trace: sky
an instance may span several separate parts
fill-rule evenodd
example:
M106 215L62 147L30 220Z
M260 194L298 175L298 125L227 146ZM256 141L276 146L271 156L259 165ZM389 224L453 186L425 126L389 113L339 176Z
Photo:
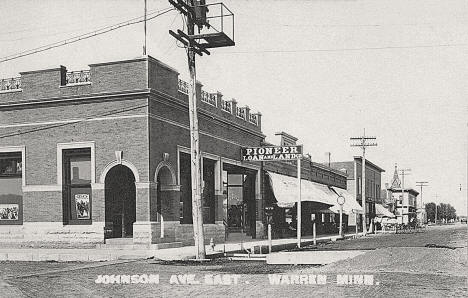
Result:
M315 162L324 162L329 159L325 152L331 152L331 161L346 161L361 153L358 147L351 147L349 138L366 134L377 138L378 146L367 148L366 158L386 170L382 178L382 185L392 179L395 163L401 168L412 169L405 179L405 186L416 188L416 181L429 181L429 186L423 189L424 202L451 203L460 214L467 214L468 118L468 0L313 0L309 1L253 0L225 0L225 4L235 15L235 46L211 50L211 56L197 57L197 78L208 92L220 91L226 99L235 98L241 106L248 105L252 111L262 112L262 129L268 141L273 141L274 132L283 131L296 136ZM0 58L26 50L59 41L143 15L144 0L19 1L2 0L0 14ZM143 24L136 24L112 32L48 51L0 63L0 78L18 76L19 72L63 65L69 70L88 69L88 64L142 56ZM183 79L189 78L185 52L167 32L183 27L182 17L173 11L148 22L148 54L177 69ZM167 9L171 5L164 0L148 0L148 11Z

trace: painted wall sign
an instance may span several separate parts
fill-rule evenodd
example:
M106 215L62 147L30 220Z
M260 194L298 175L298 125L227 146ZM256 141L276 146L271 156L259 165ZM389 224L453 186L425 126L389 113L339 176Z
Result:
M294 160L302 157L303 150L302 145L295 145L293 146L279 146L257 147L247 147L241 149L241 155L242 161L259 161L282 160Z

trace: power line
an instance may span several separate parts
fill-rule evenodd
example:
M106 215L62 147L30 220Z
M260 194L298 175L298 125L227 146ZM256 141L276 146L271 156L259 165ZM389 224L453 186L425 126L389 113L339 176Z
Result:
M22 135L35 132L61 127L87 121L96 117L101 117L114 115L146 107L148 106L148 104L144 104L123 109L118 109L110 111L105 113L92 115L83 119L77 119L77 120L64 123L55 124L44 127L36 128L28 130L20 131L2 135L0 135L0 139L10 137Z
M15 54L7 56L0 58L0 63L30 55L49 50L55 48L73 43L96 36L131 25L139 23L144 21L144 15L136 18L110 26L104 27L100 29L64 40L32 49ZM174 8L165 8L167 9L160 10L154 13L151 17L147 17L146 20L150 20L160 16L174 10Z
M18 36L15 33L27 32L32 33L32 30L43 31L40 29L48 29L52 26L60 27L60 28L72 25L77 25L83 23L83 18L74 22L60 23L50 24L43 26L34 26L30 24L29 25L34 27L32 29L31 27L24 29L8 31L4 31L0 32L0 36L6 36L11 35ZM41 35L34 34L34 37L41 36L52 36L64 33L75 32L83 29L82 27L81 29L61 31L50 34L39 34ZM119 14L121 15L105 16L106 17L100 16L99 20L120 18L125 17L129 17L129 14L125 15ZM0 40L0 41L5 42L22 40L32 38L29 36L20 38L12 39L4 39ZM84 21L88 22L95 22L97 18L92 19L88 19ZM148 13L153 13L159 10L152 10ZM137 16L132 19L138 18ZM58 18L58 16L55 17Z
M218 54L239 54L262 53L290 53L313 52L333 52L354 51L377 50L407 49L427 48L450 47L464 47L468 46L468 43L461 43L457 44L438 44L430 45L408 46L395 46L373 47L360 47L352 48L318 49L313 49L291 50L263 50L243 51L221 52Z

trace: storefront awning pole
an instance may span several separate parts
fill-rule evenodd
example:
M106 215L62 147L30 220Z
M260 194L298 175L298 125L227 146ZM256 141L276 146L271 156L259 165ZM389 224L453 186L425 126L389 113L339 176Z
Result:
M298 193L297 212L297 245L299 249L301 246L301 225L302 221L301 206L301 158L300 156L297 160L297 167L298 187Z

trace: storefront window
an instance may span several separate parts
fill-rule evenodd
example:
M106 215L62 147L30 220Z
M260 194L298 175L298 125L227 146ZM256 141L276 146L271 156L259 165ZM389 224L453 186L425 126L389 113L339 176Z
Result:
M22 224L22 161L21 152L15 152L13 153L4 153L0 154L0 225Z
M91 151L89 148L65 150L63 150L63 165L64 207L64 223L69 224L91 224Z

